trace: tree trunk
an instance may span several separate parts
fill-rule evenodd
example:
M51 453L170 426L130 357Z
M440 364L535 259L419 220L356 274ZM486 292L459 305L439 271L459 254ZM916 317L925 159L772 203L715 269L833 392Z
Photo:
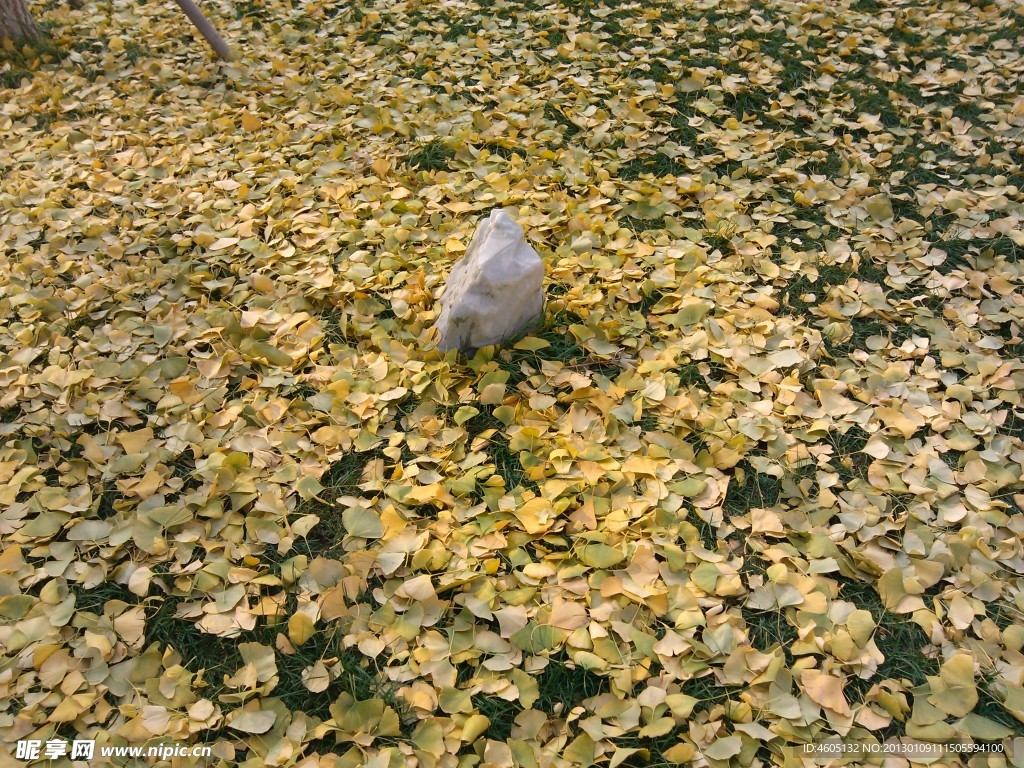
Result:
M179 6L193 23L196 28L215 51L219 58L225 61L231 61L233 57L229 47L195 3L191 0L175 0Z
M0 0L0 40L7 39L15 43L20 43L39 36L41 32L32 17L26 4L26 0Z

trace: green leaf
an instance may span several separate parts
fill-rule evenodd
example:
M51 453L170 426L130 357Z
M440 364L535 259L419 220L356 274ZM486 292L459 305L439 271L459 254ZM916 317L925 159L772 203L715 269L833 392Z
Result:
M608 545L600 543L592 543L581 546L578 551L578 558L585 564L591 567L598 568L611 568L624 560L625 556L618 550Z
M702 301L695 301L697 302L687 303L682 306L679 311L672 316L672 320L673 324L680 327L694 325L700 322L708 313L712 308L712 304Z
M317 497L317 496L324 488L315 477L309 476L305 476L296 481L296 490L301 498L307 501Z
M554 650L566 637L566 633L562 630L546 625L539 624L531 619L527 625L510 636L510 642L516 647L527 653L536 654L546 651Z
M703 494L707 487L706 481L696 477L690 477L671 485L672 490L681 495L687 498L694 498Z
M571 765L586 768L594 763L596 755L596 744L593 738L586 733L582 733L565 748L562 755Z
M960 731L971 738L989 741L995 741L1012 736L1014 731L1005 725L973 713L972 712L954 724Z
M443 687L438 698L439 705L443 712L448 714L463 713L473 713L473 705L469 692L452 687Z
M714 595L720 573L713 563L703 562L694 569L691 575L691 580L706 593Z
M1007 710L1015 714L1019 719L1024 718L1024 689L1020 686L1006 685L1006 690L1004 696L1003 703Z
M460 426L480 413L479 409L472 406L461 406L454 415L453 419L456 424Z
M381 537L385 531L379 515L372 510L356 507L351 507L342 512L342 522L349 535L362 538L373 539Z
M243 353L257 360L261 359L272 365L284 367L291 367L294 362L290 355L278 349L269 343L261 341L256 341L250 338L244 338L240 344L240 348Z

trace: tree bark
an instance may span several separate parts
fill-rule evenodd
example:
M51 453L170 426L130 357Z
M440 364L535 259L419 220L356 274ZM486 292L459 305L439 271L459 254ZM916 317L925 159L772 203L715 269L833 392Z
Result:
M195 3L191 0L176 0L177 3L220 58L225 61L231 61L233 57L229 47ZM0 0L1 3L7 0Z
M41 31L33 19L24 0L0 0L0 40L6 39L16 43L21 43L39 36Z

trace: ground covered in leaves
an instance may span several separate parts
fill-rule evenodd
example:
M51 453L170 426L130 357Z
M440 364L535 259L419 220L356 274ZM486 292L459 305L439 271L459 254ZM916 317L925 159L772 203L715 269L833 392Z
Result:
M384 2L213 2L206 9L240 56L234 64L213 63L173 4L101 2L33 8L54 39L44 52L8 51L0 64L0 731L3 741L90 736L103 745L214 744L215 764L258 766L736 766L785 764L801 746L839 737L847 743L989 741L1017 754L945 759L994 766L1024 761L1024 409L1024 207L1024 16L1012 0L989 2ZM511 206L547 265L544 327L505 350L483 349L469 362L429 349L444 277L491 208Z

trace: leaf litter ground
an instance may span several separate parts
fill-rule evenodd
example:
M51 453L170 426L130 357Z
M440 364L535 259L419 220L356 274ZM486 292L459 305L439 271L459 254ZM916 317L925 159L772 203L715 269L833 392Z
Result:
M805 745L824 741L1000 744L1008 756L948 756L945 761L999 766L1024 759L1024 485L1024 302L1022 16L1017 4L874 2L579 3L214 3L207 10L242 56L232 65L208 62L174 8L112 1L74 11L60 4L34 8L54 40L40 50L8 51L0 66L0 316L0 732L5 742L87 735L103 745L212 744L217 765L385 766L784 765ZM511 205L546 263L548 302L543 327L506 350L484 349L467 362L429 350L437 296L481 215Z

